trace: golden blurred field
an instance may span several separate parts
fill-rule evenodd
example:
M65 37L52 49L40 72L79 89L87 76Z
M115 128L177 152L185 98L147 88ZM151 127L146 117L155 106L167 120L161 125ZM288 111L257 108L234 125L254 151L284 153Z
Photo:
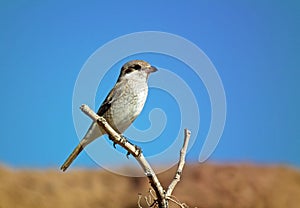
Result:
M131 178L115 175L103 170L76 170L72 169L64 173L57 170L25 170L13 169L2 166L0 168L0 208L78 208L121 207L126 208L133 207L137 207L138 192L146 196L149 186L146 178ZM279 166L262 166L241 164L235 165L198 164L185 166L182 179L175 189L174 194L181 202L187 203L190 207L207 208L295 208L300 207L300 171L291 167ZM164 186L168 185L172 178L175 170L174 168L159 176Z

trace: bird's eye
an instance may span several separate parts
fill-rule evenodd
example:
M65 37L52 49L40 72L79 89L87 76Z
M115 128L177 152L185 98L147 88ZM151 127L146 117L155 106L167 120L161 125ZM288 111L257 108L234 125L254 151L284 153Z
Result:
M129 68L125 70L125 74L132 73L130 72L135 71L131 68Z
M135 65L129 66L130 67L126 69L126 71L123 67L122 70L125 70L123 73L126 74L128 74L136 70L140 70L141 68L141 66L137 64L133 64Z
M141 66L138 64L134 64L136 65L133 65L132 69L133 67L136 71L137 70L141 69Z

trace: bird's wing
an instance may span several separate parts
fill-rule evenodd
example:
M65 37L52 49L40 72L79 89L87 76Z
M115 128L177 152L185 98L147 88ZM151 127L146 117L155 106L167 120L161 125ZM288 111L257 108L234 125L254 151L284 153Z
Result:
M107 96L106 98L100 107L97 113L99 116L103 116L106 111L110 108L111 104L125 93L125 88L127 84L128 81L126 80L122 80L121 82L117 82L113 89L110 92Z

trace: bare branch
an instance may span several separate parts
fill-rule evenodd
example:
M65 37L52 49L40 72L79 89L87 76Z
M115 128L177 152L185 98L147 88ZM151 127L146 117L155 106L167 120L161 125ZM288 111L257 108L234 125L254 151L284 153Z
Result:
M138 202L137 203L139 208L142 208L141 203L140 203L142 198L142 194L139 193L138 196Z
M165 196L165 192L158 179L155 173L145 158L140 148L128 142L126 138L116 132L108 123L104 118L97 115L94 111L90 109L87 105L84 104L79 108L95 122L104 129L109 136L109 137L113 142L118 144L128 151L131 155L132 154L139 163L148 179L157 196L157 202L159 207L162 208L166 208L168 207L168 203Z
M174 196L169 196L168 199L172 202L179 206L181 208L189 208L189 206L184 203L182 203Z
M185 163L185 159L188 145L191 133L188 129L185 129L184 134L184 141L183 146L180 152L180 157L177 170L173 180L172 181L168 188L166 193L166 197L170 197L175 187L180 180L183 168Z
M93 121L98 123L98 125L102 126L109 136L110 139L114 142L118 144L124 148L131 154L135 157L139 157L137 156L139 155L141 150L136 146L135 146L130 143L121 135L116 132L108 123L103 117L101 117L97 114L91 109L87 105L83 104L80 108L84 113L90 117Z
M117 133L108 123L104 118L98 115L86 105L84 104L79 108L95 122L104 129L109 136L109 139L123 147L128 153L133 155L138 162L142 168L145 174L148 178L150 184L154 191L155 191L156 197L153 196L152 192L150 192L153 198L153 204L149 205L149 201L146 199L147 203L150 207L156 205L160 208L167 208L169 200L175 203L181 207L186 207L186 205L181 203L177 200L174 199L171 195L175 187L180 180L183 168L185 164L185 159L188 145L191 133L188 129L185 129L184 134L184 141L183 146L180 152L180 157L177 170L174 178L168 188L166 192L161 185L155 173L148 162L145 158L142 152L141 148L138 147L129 142L125 137ZM138 206L141 207L140 203L141 197L139 194Z

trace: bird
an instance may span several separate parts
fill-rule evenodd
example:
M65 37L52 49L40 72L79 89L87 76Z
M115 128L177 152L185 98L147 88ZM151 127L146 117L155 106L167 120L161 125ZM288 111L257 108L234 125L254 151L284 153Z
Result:
M141 112L148 96L148 78L150 74L157 71L157 68L151 65L147 62L143 60L132 60L123 65L116 83L103 102L97 112L98 115L104 117L113 129L121 135L134 121ZM75 159L86 146L96 139L106 134L105 130L98 126L97 122L93 122L82 139L60 168L62 171L66 171L67 169Z

